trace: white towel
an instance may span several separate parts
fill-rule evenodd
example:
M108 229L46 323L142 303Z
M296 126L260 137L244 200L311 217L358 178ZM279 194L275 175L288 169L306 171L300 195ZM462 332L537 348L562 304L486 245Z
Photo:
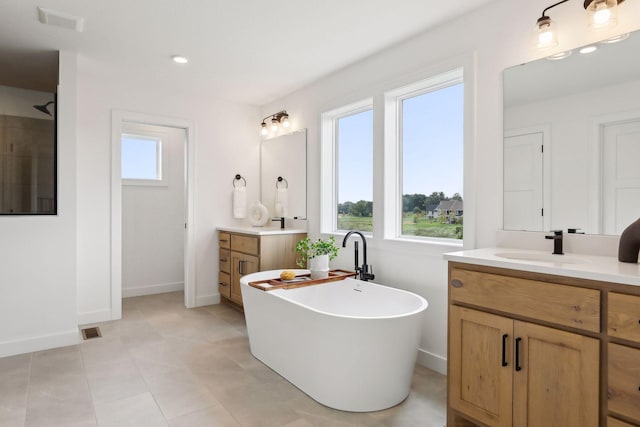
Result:
M247 212L247 206L246 187L234 187L233 192L233 217L236 219L242 219L246 218Z
M275 204L274 208L276 217L288 217L288 193L287 188L277 188L276 193L275 200Z

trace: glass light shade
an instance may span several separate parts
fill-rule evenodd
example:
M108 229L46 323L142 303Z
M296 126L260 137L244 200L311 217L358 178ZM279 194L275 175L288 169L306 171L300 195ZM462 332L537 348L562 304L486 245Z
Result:
M550 18L544 16L538 19L536 26L535 31L534 43L536 48L540 50L544 50L552 48L558 45L557 31L557 27Z
M281 119L281 123L284 129L289 128L290 124L288 115L286 115Z
M268 132L267 126L265 122L262 122L261 129L261 135L265 136L269 133Z
M587 13L587 24L589 28L596 30L601 30L611 28L617 25L617 10L618 0L594 0L586 7Z
M272 120L271 129L274 133L275 132L278 130L278 121L275 117Z

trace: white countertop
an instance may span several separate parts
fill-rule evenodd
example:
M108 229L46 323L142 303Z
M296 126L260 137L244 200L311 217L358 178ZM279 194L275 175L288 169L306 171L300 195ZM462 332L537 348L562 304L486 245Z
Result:
M599 256L576 254L555 255L551 256L550 252L498 247L452 252L443 255L446 260L465 263L533 272L617 283L640 286L640 264L625 263L619 262L616 257ZM546 261L511 259L498 256L497 254L542 256L550 256L553 261Z
M253 235L259 236L268 235L296 234L308 233L305 229L296 228L288 228L282 229L278 227L258 227L226 226L217 227L217 231L223 231Z

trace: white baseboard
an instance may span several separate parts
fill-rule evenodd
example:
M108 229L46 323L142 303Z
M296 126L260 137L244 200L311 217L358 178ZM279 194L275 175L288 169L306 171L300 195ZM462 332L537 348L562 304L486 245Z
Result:
M175 282L173 283L169 283L127 288L123 287L122 290L122 297L124 298L155 294L179 291L184 290L184 282Z
M113 320L112 315L112 309L104 309L91 312L78 313L77 319L78 325L82 325L98 323Z
M417 363L425 367L435 371L443 375L447 375L447 362L446 358L429 352L422 349L418 349L418 354Z
M219 304L220 302L220 298L221 298L219 293L214 294L201 296L197 296L196 299L195 306L198 307L210 305Z
M0 343L0 358L14 355L27 353L54 348L78 344L79 340L78 329L74 329L72 330L54 334L40 336Z

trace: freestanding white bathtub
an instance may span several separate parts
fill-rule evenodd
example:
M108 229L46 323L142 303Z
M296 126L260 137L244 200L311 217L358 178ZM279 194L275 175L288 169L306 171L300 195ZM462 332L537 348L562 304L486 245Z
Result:
M253 355L318 402L335 409L357 412L365 412L386 409L403 401L409 394L419 341L423 315L428 305L424 298L409 292L359 280L351 279L297 288L265 291L249 286L249 282L279 277L281 270L249 274L241 279L241 288L251 351ZM298 275L307 270L296 270Z

